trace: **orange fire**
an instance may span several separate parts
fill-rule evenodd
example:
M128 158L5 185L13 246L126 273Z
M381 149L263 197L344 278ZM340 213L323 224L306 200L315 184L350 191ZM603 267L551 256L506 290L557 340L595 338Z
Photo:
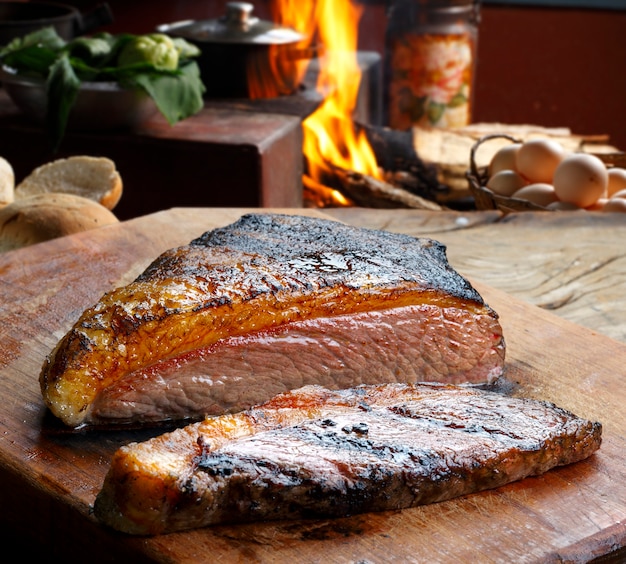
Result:
M330 171L330 165L378 178L382 178L374 154L364 132L356 132L352 118L358 95L361 73L357 58L358 23L363 9L354 5L348 0L273 0L274 19L281 24L295 29L307 37L310 44L317 40L323 47L323 54L319 59L320 70L317 81L317 90L324 94L324 100L318 109L303 122L304 141L303 149L307 164L309 178L305 180L305 186L323 184L324 175ZM334 190L338 206L349 202Z

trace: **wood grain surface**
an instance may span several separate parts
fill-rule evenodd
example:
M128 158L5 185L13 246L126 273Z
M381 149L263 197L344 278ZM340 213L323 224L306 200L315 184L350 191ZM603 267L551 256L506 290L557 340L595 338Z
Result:
M613 214L580 212L562 213L528 212L503 216L500 212L469 212L414 213L408 210L380 210L349 208L338 208L325 213L350 224L436 238L448 246L448 257L454 268L468 277L484 281L494 287L576 323L595 330L626 343L626 215L618 213Z
M178 208L0 255L0 428L0 494L4 547L18 544L20 559L39 548L38 556L66 561L201 562L557 562L621 561L626 543L626 393L623 386L626 345L608 335L616 305L604 307L612 283L596 280L592 273L624 260L623 255L602 261L600 248L568 257L553 240L559 232L563 250L575 241L592 240L597 229L606 233L622 229L611 216L589 228L567 213L574 225L559 227L561 217L500 219L498 214L464 214L418 211L379 213L368 210L334 210L331 215L350 223L437 237L447 244L451 264L470 279L490 305L499 313L507 342L506 372L501 388L508 393L552 401L585 417L603 422L603 447L588 460L490 491L414 509L329 520L272 522L218 527L148 538L127 537L100 526L90 511L115 449L129 441L146 439L162 430L67 433L51 420L42 403L37 379L43 359L83 310L111 288L130 281L162 251L187 242L208 229L232 222L246 210ZM526 254L542 237L529 235L533 223L546 230L549 247ZM591 312L599 306L601 315L575 319L574 306L587 300ZM505 256L516 272L499 263ZM297 213L322 214L313 209Z

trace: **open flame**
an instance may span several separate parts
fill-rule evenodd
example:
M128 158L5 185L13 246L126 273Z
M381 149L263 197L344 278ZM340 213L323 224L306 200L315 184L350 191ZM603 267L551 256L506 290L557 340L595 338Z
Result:
M324 95L324 100L318 109L303 122L304 143L303 149L307 165L304 182L306 188L324 187L324 177L332 172L333 166L381 179L381 174L373 151L363 131L356 131L352 118L358 95L361 73L357 58L358 23L363 9L355 6L349 0L273 0L273 19L282 25L290 27L305 35L310 46L316 41L323 46L323 54L319 59L320 69L316 89ZM349 205L348 201L338 191L325 189L324 196L325 203L332 205Z

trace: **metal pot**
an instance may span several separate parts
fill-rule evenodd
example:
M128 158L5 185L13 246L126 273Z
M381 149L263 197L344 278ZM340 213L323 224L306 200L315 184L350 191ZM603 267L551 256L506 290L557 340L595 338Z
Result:
M158 112L157 108L153 101L143 90L121 88L117 82L82 82L68 119L67 130L109 130L134 127L144 122ZM26 117L38 124L45 124L47 113L48 100L45 80L38 78L18 75L6 67L0 67L0 79L10 98Z
M12 39L23 36L45 27L54 27L59 35L67 41L100 27L114 22L110 7L105 3L98 5L84 14L70 5L42 2L2 1L0 5L0 45L3 46L9 43Z
M226 12L222 17L212 20L191 20L159 25L157 31L176 37L181 37L198 46L201 52L198 62L202 79L207 90L205 96L209 98L267 98L293 93L298 86L299 63L311 57L311 51L307 49L298 49L297 44L305 39L303 35L292 29L261 20L252 14L254 5L243 2L229 2L226 6Z

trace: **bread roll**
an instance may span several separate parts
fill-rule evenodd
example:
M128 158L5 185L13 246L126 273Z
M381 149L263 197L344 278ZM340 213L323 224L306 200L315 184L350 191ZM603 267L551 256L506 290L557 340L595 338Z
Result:
M59 194L46 193L21 198L0 209L0 252L16 249L41 242L105 225L115 223L119 221L112 212L100 204L90 199L70 194Z
M14 186L15 180L14 171L11 164L4 158L0 157L0 208L14 201Z
M37 194L50 193L65 193L80 196L94 200L110 210L113 210L121 198L123 186L121 177L113 161L105 157L75 156L49 162L35 169L15 188L15 198L20 199Z

